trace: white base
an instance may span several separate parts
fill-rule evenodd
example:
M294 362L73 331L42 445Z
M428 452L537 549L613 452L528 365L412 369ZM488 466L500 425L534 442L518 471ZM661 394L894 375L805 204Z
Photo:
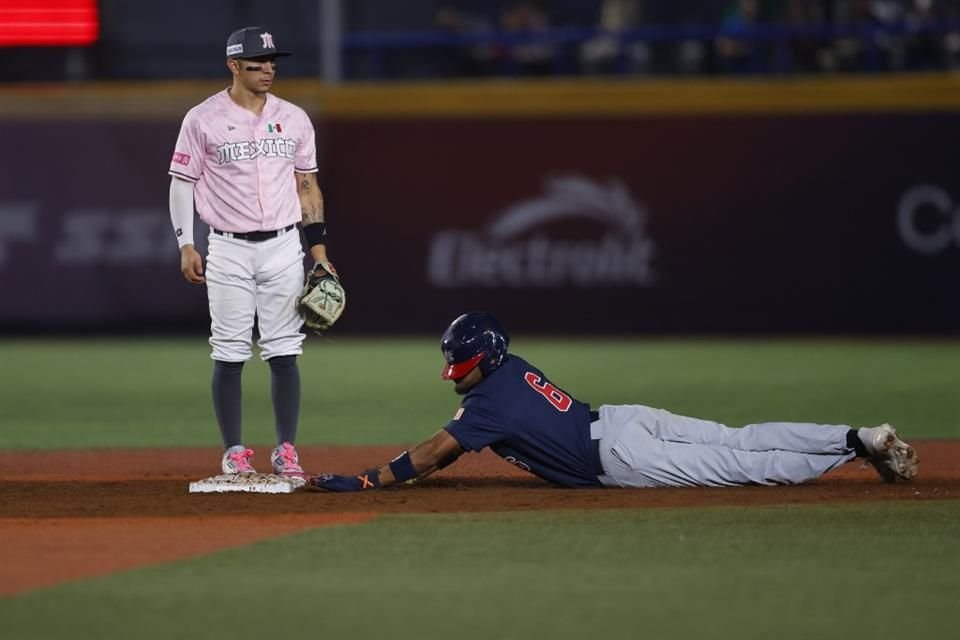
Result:
M266 493L276 494L281 493L291 493L305 484L305 478L293 476L281 476L269 474L225 474L211 477L189 483L189 493L220 493L233 492Z

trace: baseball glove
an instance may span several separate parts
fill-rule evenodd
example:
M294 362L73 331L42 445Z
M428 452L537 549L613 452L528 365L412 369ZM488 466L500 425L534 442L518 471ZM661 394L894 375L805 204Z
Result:
M296 301L296 307L304 321L305 326L318 333L330 329L340 316L345 308L345 293L335 269L329 262L318 262L307 276L305 284Z

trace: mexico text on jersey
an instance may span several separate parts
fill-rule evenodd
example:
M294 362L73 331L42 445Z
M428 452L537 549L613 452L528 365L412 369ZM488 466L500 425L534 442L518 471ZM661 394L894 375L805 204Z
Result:
M223 231L242 232L279 229L300 221L301 208L293 172L310 173L317 171L315 136L313 125L305 112L295 105L269 94L261 114L257 115L235 104L225 89L189 111L184 119L168 172L177 178L196 183L195 198L198 216L210 226Z

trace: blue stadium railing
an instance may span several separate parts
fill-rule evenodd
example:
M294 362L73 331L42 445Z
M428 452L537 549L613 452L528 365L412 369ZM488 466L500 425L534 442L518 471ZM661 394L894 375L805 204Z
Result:
M342 41L343 54L363 54L369 56L372 62L369 71L374 77L385 77L389 55L410 51L466 49L471 47L492 46L506 49L518 45L550 45L558 48L553 64L555 73L564 74L576 71L568 51L598 36L612 36L619 40L622 53L632 43L676 43L688 41L711 42L720 37L766 45L764 50L757 49L753 55L757 57L753 70L760 72L791 72L789 57L771 55L797 41L812 41L824 47L838 40L854 40L860 43L863 55L857 65L861 71L882 71L888 68L883 59L889 39L912 39L960 34L960 20L915 24L904 22L893 24L865 23L792 25L771 23L739 26L703 24L646 25L622 31L612 32L597 28L559 27L540 32L504 32L495 30L460 33L439 30L404 32L368 31L344 33ZM626 74L630 68L625 54L621 53L615 69ZM511 60L504 59L497 71L510 75Z

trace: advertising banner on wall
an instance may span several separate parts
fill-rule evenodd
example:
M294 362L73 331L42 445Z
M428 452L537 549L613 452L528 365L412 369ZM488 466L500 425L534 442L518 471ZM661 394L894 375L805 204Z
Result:
M960 272L960 185L945 136L960 123L960 116L921 114L807 116L732 116L364 122L337 122L326 128L325 169L333 232L345 245L336 251L346 279L366 295L352 297L351 321L359 325L436 330L462 309L494 309L524 331L579 332L954 332L960 325L956 280Z
M337 330L343 333L439 333L457 314L470 309L491 309L517 332L632 334L636 333L955 332L960 325L960 187L948 142L960 114L848 114L795 116L635 116L618 118L378 119L316 120L331 252L348 293L348 307ZM184 282L167 210L168 165L179 122L83 122L0 122L10 154L0 193L0 326L8 329L144 327L155 331L207 326L205 291Z
M3 284L0 299L0 326L13 330L157 330L207 326L205 291L188 285L179 272L179 254L168 212L169 178L166 173L179 122L4 122L0 123L0 133L14 152L7 157L7 170L0 173L0 280ZM197 236L203 242L204 235L200 229Z

